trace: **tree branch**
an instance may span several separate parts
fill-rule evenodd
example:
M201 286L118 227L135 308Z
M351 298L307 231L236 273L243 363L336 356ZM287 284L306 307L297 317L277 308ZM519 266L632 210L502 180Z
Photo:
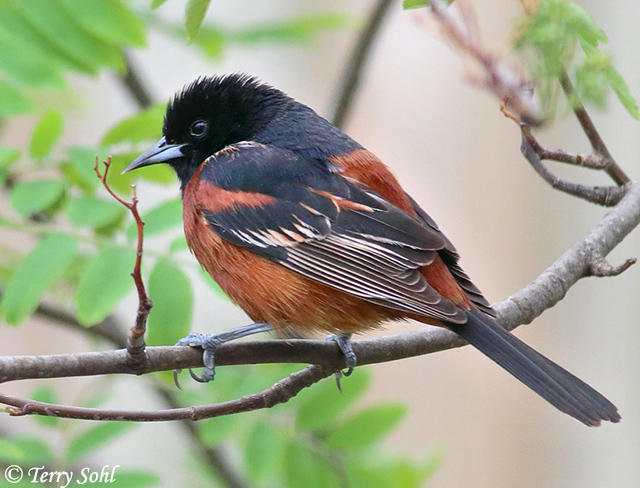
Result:
M89 410L76 407L52 406L0 394L0 402L16 408L9 410L14 415L36 414L59 415L82 419L158 421L183 418L198 419L274 406L297 394L300 390L344 367L344 358L335 344L322 341L294 340L278 340L265 342L230 343L221 345L216 352L216 365L248 364L278 362L309 363L315 364L278 383L268 390L230 402L214 405L147 412ZM510 330L522 324L528 323L561 300L580 278L602 274L595 271L602 268L603 258L636 227L640 224L640 180L628 186L628 191L617 206L602 219L585 238L571 248L527 287L503 301L494 305L500 323ZM126 362L126 350L69 355L9 357L0 358L0 382L22 379L80 376L115 373L136 374ZM385 362L431 353L464 345L464 341L445 329L423 328L418 330L372 339L353 341L353 347L361 365ZM199 349L184 347L147 347L148 372L202 366L202 355Z
M150 107L153 103L153 99L146 86L142 81L129 54L125 50L122 53L125 63L125 74L118 77L121 82L134 100L140 109L145 109Z
M616 184L621 185L628 183L630 179L618 165L613 158L582 103L578 100L572 83L566 71L560 75L560 84L566 96L573 108L573 110L580 124L588 139L595 154L602 162L602 166Z
M333 116L331 118L332 124L339 128L343 128L350 113L360 84L360 80L375 41L380 31L386 16L394 0L379 0L371 12L365 28L362 32L349 59L347 66L343 71L342 81L338 93Z
M131 193L132 199L131 203L125 201L112 190L107 182L107 177L111 162L111 156L104 162L104 173L100 172L98 155L96 156L94 170L97 176L111 196L130 211L136 224L137 236L136 259L133 272L131 274L134 280L139 299L139 304L135 323L127 335L127 356L131 367L140 372L144 372L146 359L145 352L145 337L147 320L153 304L147 293L141 274L142 266L144 237L143 233L144 225L138 211L138 200L135 185L131 185Z

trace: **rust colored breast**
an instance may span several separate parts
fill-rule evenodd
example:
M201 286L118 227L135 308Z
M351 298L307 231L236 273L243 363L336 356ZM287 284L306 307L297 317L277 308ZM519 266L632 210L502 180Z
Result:
M306 336L314 332L352 333L376 327L383 321L398 317L393 312L380 309L359 298L340 292L291 271L276 263L251 253L248 249L224 241L212 230L200 209L203 204L208 208L231 208L236 201L225 191L200 180L199 169L185 187L183 195L183 215L186 240L195 257L233 302L239 306L256 322L269 322L277 331L287 335ZM251 196L255 200L247 200L242 203L254 202L258 205L263 203Z

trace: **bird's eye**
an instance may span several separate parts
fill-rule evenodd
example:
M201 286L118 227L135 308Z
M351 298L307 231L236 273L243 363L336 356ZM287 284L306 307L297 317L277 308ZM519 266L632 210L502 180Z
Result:
M206 121L202 120L198 120L191 125L190 130L191 135L195 137L200 137L204 136L207 131L208 127L208 123Z

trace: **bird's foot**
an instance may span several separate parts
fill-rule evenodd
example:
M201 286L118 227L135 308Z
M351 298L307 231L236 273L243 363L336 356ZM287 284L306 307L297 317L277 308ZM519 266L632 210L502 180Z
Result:
M351 375L357 363L357 357L353 349L351 341L351 334L345 335L340 335L332 334L326 337L326 340L336 342L345 357L345 363L347 370L345 371L339 371L334 374L338 389L342 393L340 381L342 377Z
M191 333L186 337L178 341L177 346L181 346L200 347L204 350L203 355L203 361L205 369L200 377L189 368L192 378L198 382L205 383L213 380L215 375L215 350L220 345L240 338L259 333L272 331L273 327L267 323L254 323L214 334L209 334ZM178 369L174 371L174 383L180 388L178 381L178 375L182 371Z

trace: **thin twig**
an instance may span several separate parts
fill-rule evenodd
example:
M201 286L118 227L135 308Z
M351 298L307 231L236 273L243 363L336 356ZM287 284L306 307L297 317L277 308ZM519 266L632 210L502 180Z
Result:
M246 488L247 486L240 478L239 474L235 472L231 463L226 460L222 447L211 447L206 444L201 434L200 429L189 420L181 421L181 423L191 438L191 442L224 484L227 488ZM140 110L152 106L153 100L146 86L142 81L135 64L129 55L124 51L124 57L126 64L126 71L125 76L120 78L125 88L137 103ZM174 394L161 388L155 387L157 392L171 408L177 408L179 404ZM126 347L120 343L112 341L118 347ZM94 331L100 333L102 329Z
M125 50L122 53L125 63L125 74L118 77L129 93L133 97L140 109L149 108L152 104L152 97L148 91L145 84L142 81L133 63L129 54Z
M627 186L590 186L569 182L556 176L543 165L540 157L523 131L521 150L523 154L537 173L553 188L563 192L590 202L605 206L615 206L622 198L627 190Z
M312 365L278 382L266 390L234 400L215 404L154 411L134 411L76 407L51 404L13 397L10 395L0 394L0 403L13 407L5 410L12 415L17 416L34 414L88 420L105 420L146 422L150 421L189 420L194 421L266 408L270 408L287 401L295 396L302 390L333 374L334 370L328 370L318 365Z
M130 330L127 337L127 353L128 361L133 370L142 373L146 367L145 342L144 338L148 316L153 305L147 294L141 274L144 238L143 233L144 225L137 209L138 201L135 185L131 185L132 200L130 204L121 198L112 190L107 182L107 177L111 162L111 156L104 162L104 173L100 172L98 157L96 155L94 170L108 192L115 199L131 212L137 225L137 241L136 260L132 274L139 298L139 304L135 324Z
M480 79L469 79L492 93L500 100L508 100L510 109L518 114L519 118L533 125L540 125L542 121L539 115L539 110L532 101L531 92L532 82L523 78L503 65L498 57L484 50L477 39L468 33L474 29L466 28L462 19L456 15L454 9L441 0L431 0L431 7L432 14L440 24L444 37L450 41L459 51L476 61L483 70L484 76Z
M343 128L349 115L352 111L354 99L360 85L360 80L373 46L377 37L380 32L383 22L394 0L379 0L372 10L368 19L366 27L362 32L350 57L347 65L343 72L342 79L338 94L333 116L331 118L333 125L339 128Z
M621 202L599 222L586 237L571 248L527 287L502 302L493 305L500 323L509 330L531 321L559 302L579 279L594 275L594 267L640 223L640 181L633 182ZM335 345L322 341L294 340L280 340L264 342L230 343L219 346L216 352L217 365L275 362L315 363L323 366L311 366L324 377L344 366L344 357ZM21 379L90 375L113 373L134 373L127 364L125 350L75 355L0 358L0 382ZM263 392L223 404L181 409L177 412L162 410L157 416L149 412L107 411L107 416L98 411L67 407L59 414L75 418L134 420L167 420L171 418L201 418L272 406L275 397L283 400L291 392L298 393L305 383L312 384L321 378L309 382L309 367L299 374L303 377L294 376ZM361 365L384 362L431 353L465 345L464 341L450 331L437 328L425 328L419 330L372 339L353 341L353 347ZM202 366L202 355L199 349L184 347L154 347L147 350L149 371L155 371ZM1 396L0 402L19 408L18 414L32 413L53 415L58 412L44 404L34 403L34 408L26 406L32 402ZM276 393L281 389L285 392L281 397Z
M541 146L533 134L531 127L522 121L506 107L508 102L504 99L501 103L501 110L504 115L514 121L520 128L522 137L521 152L534 169L552 188L583 199L590 202L609 207L616 205L620 200L627 190L627 186L590 186L569 182L558 177L549 170L542 164L542 160L547 160L579 166L591 169L608 171L611 163L605 157L595 153L590 155L574 154L559 150L548 150Z
M603 162L603 168L616 184L621 186L628 183L630 179L618 165L611 155L584 106L577 98L573 85L565 70L560 76L560 83L565 94L570 103L577 118L591 145L595 155L600 157Z

